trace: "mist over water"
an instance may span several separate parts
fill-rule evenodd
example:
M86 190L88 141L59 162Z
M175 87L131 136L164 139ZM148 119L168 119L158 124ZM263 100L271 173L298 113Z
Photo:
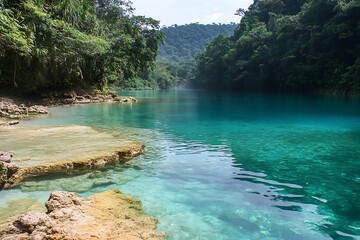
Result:
M360 196L360 100L328 97L273 95L269 94L208 92L189 90L172 90L168 91L141 91L121 92L121 94L134 96L140 100L137 104L100 104L69 106L51 108L49 117L33 119L21 124L32 126L86 125L121 138L145 142L146 148L144 154L123 166L116 166L107 170L77 175L44 177L29 180L17 189L1 192L0 204L4 206L12 201L25 198L45 202L51 190L58 189L78 192L85 197L94 193L116 188L141 200L146 214L157 216L160 220L159 229L166 232L169 239L336 239L360 239L360 204L356 204Z

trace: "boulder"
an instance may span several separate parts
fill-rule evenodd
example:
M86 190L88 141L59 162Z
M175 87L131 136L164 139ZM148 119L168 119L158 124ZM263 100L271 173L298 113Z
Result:
M25 104L22 104L18 105L10 101L4 101L4 100L0 102L0 117L2 117L12 119L19 119L29 117L30 115L47 114L48 114L48 112L44 106L36 105L30 107L26 107Z
M146 239L165 239L165 234L161 232L156 231L157 219L143 215L142 205L140 201L124 194L117 190L112 190L96 194L86 199L81 199L77 193L54 191L45 206L49 209L47 213L32 211L21 216L4 230L0 230L0 239L22 239L26 240L41 239L47 239L51 240L60 239L109 239L135 240Z
M48 112L45 108L44 106L36 105L32 106L28 109L29 114L48 114Z
M80 196L76 193L71 192L53 191L55 192L52 192L49 199L46 203L45 205L48 211L49 214L57 209L66 208L70 207L74 205L81 205L82 200L81 202Z
M73 103L78 104L84 104L91 103L91 100L87 98L86 98L83 96L76 96L75 98L75 102Z
M114 98L113 97L113 101L119 102L122 103L133 103L138 101L133 97L118 96Z
M4 188L5 185L9 184L10 179L18 172L19 168L19 167L12 163L8 163L0 161L0 190Z
M9 163L11 162L11 160L15 154L13 151L3 152L0 151L0 162L4 162Z
M8 126L15 125L19 124L19 121L17 120L13 120L9 121L0 121L0 126Z
M36 211L31 211L27 213L22 215L14 222L14 226L23 232L30 233L34 232L35 229L40 227L43 226L48 226L51 224L51 220L49 216L45 213L40 212Z

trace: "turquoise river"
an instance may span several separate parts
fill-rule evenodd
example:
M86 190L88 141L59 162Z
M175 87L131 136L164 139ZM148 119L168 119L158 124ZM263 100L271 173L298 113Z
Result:
M285 239L292 240L305 239L360 239L360 99L313 96L260 94L251 93L209 92L190 90L171 90L167 91L129 91L118 94L136 96L140 101L134 104L98 104L52 107L48 117L22 121L23 125L35 126L86 125L125 139L141 141L146 145L145 153L125 165L112 167L99 173L103 181L96 185L88 173L73 175L44 177L27 180L20 188L0 192L0 204L4 206L19 198L37 199L44 203L53 189L76 191L85 197L109 189L118 189L141 200L146 214L156 216L160 221L158 228L166 233L169 240L192 240Z

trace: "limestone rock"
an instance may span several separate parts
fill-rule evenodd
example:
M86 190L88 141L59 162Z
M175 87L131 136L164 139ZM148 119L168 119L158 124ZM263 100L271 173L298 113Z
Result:
M77 193L69 192L56 191L52 192L49 199L46 203L45 205L48 211L48 213L50 213L57 209L70 207L74 205L81 205L81 202L80 197Z
M19 229L19 230L24 232L31 233L37 228L41 227L42 226L48 226L51 224L51 220L49 216L47 214L35 211L31 211L27 213L22 215L14 222L14 226Z
M44 106L36 105L32 106L28 109L29 114L47 114L50 113L46 110Z
M7 124L10 125L15 125L19 124L19 121L14 120L12 121L8 121Z
M32 115L48 114L48 112L44 106L36 105L30 106L32 107L27 107L23 104L18 105L13 102L9 100L5 100L1 99L0 102L0 117L2 117L10 119L19 119L28 117ZM13 125L19 123L15 121L10 121L7 125Z
M9 163L11 162L11 160L15 154L13 151L3 152L0 151L0 162L4 162Z
M17 120L12 120L10 121L0 121L0 126L10 126L19 124L19 121Z
M113 98L113 102L114 101L122 103L134 103L138 101L133 97L132 97L117 96Z
M83 96L76 96L75 98L75 102L73 103L78 104L84 104L91 103L91 99L89 98L87 98Z
M86 172L106 168L110 166L125 162L139 155L145 147L142 143L123 140L106 133L100 132L90 127L82 126L65 126L63 127L36 127L32 128L26 127L18 127L13 129L7 128L1 129L0 140L2 147L7 148L13 147L17 155L12 161L18 167L17 171L11 174L3 174L3 179L1 188L10 188L18 185L26 178L56 173L61 173ZM29 139L31 139L32 144L29 144ZM13 141L17 143L14 147ZM103 182L101 184L111 184ZM58 142L61 138L61 143Z
M52 240L59 239L106 239L110 240L115 239L129 240L146 239L153 240L166 238L164 233L156 231L157 219L143 215L141 203L140 201L124 194L117 190L111 190L105 192L93 195L86 199L81 199L76 193L62 192L53 192L46 204L47 207L51 206L51 209L48 208L48 213L35 212L33 211L20 216L14 223L3 230L0 230L0 239L22 239L26 240L41 239L48 239Z
M19 168L19 167L12 163L1 162L0 160L0 190L4 188L7 184L9 184L10 179L18 172Z

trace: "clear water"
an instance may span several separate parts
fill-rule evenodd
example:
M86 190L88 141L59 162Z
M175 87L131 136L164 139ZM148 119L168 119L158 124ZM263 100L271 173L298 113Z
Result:
M50 191L57 189L76 191L85 196L108 189L117 188L140 199L143 203L146 214L157 216L160 220L159 229L165 231L169 240L193 239L360 239L360 100L322 97L207 92L187 90L137 91L120 93L137 97L141 102L132 105L110 104L99 104L52 108L50 117L34 119L22 124L34 126L65 125L74 124L90 126L123 138L143 141L147 146L144 154L123 166L117 166L101 172L67 176L54 176L29 180L18 189L0 192L0 204L3 206L19 198L46 200Z

